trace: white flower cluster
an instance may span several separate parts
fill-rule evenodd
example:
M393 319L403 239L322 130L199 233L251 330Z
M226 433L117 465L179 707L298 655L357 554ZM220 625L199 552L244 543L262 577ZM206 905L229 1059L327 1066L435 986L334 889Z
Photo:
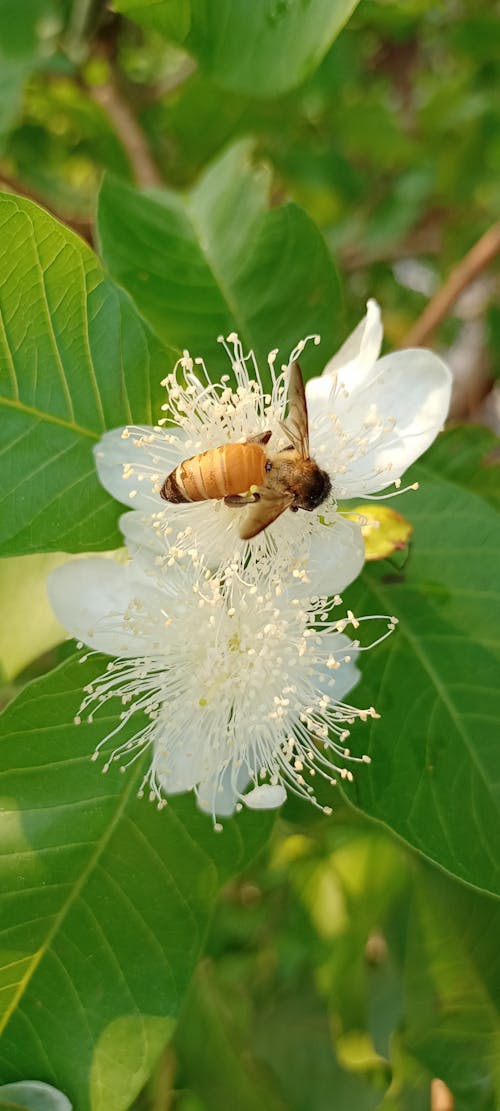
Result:
M285 448L288 372L308 341L301 342L277 374L275 350L268 358L268 393L252 353L246 357L235 334L221 341L230 359L230 372L213 384L202 360L185 353L166 382L166 414L154 428L133 427L106 433L95 452L100 480L109 492L132 509L119 520L130 558L126 566L100 557L71 562L52 573L48 587L52 605L61 622L86 646L113 657L103 675L87 690L78 716L92 717L109 698L120 704L116 727L99 743L97 751L119 733L119 743L107 756L104 771L117 759L124 769L150 749L152 762L140 788L163 805L165 796L194 789L199 806L217 819L245 806L255 809L280 806L288 790L316 802L317 779L353 778L350 765L370 758L350 755L348 725L377 715L372 707L358 711L342 701L358 680L357 657L367 646L344 635L349 626L357 633L362 619L384 622L373 644L393 632L395 617L336 617L342 590L360 574L364 556L361 528L338 509L341 499L367 498L399 481L406 468L430 445L447 417L451 374L440 359L427 350L404 351L378 359L383 334L378 306L370 300L364 320L319 377L306 383L310 455L331 480L331 493L311 513L285 511L251 541L239 539L240 508L218 499L176 504L159 499L164 478L186 459L227 443L240 443L268 431L275 452Z

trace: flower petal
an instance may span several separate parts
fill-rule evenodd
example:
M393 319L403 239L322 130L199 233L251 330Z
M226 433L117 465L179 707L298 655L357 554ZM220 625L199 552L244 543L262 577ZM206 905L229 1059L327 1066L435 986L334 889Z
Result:
M170 796L194 789L198 806L203 812L221 817L228 817L233 813L242 791L247 787L251 775L245 762L235 771L232 760L225 768L221 775L218 771L199 781L207 757L204 732L196 731L184 745L169 749L168 728L163 738L155 742L153 763L155 776L165 795Z
M358 523L336 513L331 524L326 523L311 536L310 560L307 571L309 580L308 595L329 596L340 594L352 582L357 578L361 571L365 560L365 551L361 529Z
M377 361L377 376L364 387L347 396L337 394L334 402L330 402L332 416L336 415L341 425L344 439L334 450L331 466L334 493L337 498L350 498L382 490L393 483L428 448L442 428L448 412L451 390L451 374L445 363L429 350L415 349L396 352ZM360 440L365 440L365 445L361 450L358 445Z
M331 399L335 391L336 384L333 378L327 376L325 377L313 377L307 381L305 387L306 399L310 430L312 432L312 427L323 414L325 407L329 405ZM312 453L314 457L314 451Z
M200 783L197 790L197 806L206 813L220 817L228 817L232 815L244 789L248 784L250 777L247 765L243 764L235 773L232 762L225 769L222 775Z
M160 508L159 487L164 477L186 457L185 440L183 433L176 429L167 433L147 426L130 428L119 428L106 433L93 450L100 482L113 497L127 506L151 512Z
M251 809L274 809L282 805L286 798L286 791L282 784L273 785L269 784L263 784L258 786L248 793L242 796L244 803Z
M135 657L152 650L157 627L153 617L150 623L150 634L140 636L123 622L128 607L132 607L138 602L151 608L153 613L161 609L162 597L133 565L123 566L110 559L92 557L71 562L56 569L49 575L47 585L49 600L56 616L72 636L99 651L115 656Z
M154 774L165 795L173 795L185 792L195 787L198 782L204 755L202 737L198 734L194 743L190 740L186 742L185 746L177 746L170 752L168 745L168 729L160 740L155 741L153 762Z
M130 554L145 573L150 575L157 571L158 561L167 556L167 547L164 539L159 529L155 528L150 514L135 510L130 512L122 514L119 520L119 526Z
M167 546L186 553L197 552L209 569L216 570L221 563L228 563L243 548L237 529L239 510L227 507L221 499L212 499L198 502L173 504L165 502L162 517L162 530Z
M348 662L341 662L340 668L333 673L334 684L328 687L328 694L340 702L346 695L351 692L358 683L361 677L361 672L353 661L358 656L354 649L350 651L351 660ZM318 686L321 687L320 677L318 671Z
M380 353L383 336L383 330L379 305L373 298L367 302L367 311L364 317L337 353L326 365L322 373L326 377L336 376L337 382L350 390L355 389L367 381Z
M356 664L359 654L348 637L342 634L332 634L325 641L325 650L328 651L328 641L331 646L331 655L340 666L336 668L328 668L325 663L324 668L317 667L315 674L315 683L317 687L331 698L340 701L356 686L359 681L361 674Z

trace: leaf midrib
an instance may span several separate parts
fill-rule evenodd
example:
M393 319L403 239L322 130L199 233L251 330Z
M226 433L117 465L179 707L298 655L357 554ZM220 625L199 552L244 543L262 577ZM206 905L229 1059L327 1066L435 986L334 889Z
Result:
M215 286L219 288L229 313L232 318L239 336L249 348L253 348L250 327L241 315L242 310L236 298L232 288L219 271L217 264L210 251L209 243L202 224L198 217L191 197L189 203L186 203L185 210L195 236L195 240L202 256L213 279ZM262 212L260 219L264 216Z
M31 406L27 405L19 400L0 396L0 406L4 406L47 423L54 424L78 435L86 437L96 442L100 439L101 433L95 432L70 420L50 414L44 411Z
M27 972L19 984L18 989L4 1015L0 1020L0 1035L4 1031L30 983L32 978L51 945L74 902L79 896L92 872L97 865L115 830L122 816L136 785L136 777L131 775L127 788L117 797L118 805L112 819L104 831L80 876L72 888L54 920L43 945L34 954Z

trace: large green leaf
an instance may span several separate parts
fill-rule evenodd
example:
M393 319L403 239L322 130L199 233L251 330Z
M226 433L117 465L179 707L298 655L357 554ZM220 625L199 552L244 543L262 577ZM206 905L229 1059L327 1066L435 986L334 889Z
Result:
M500 1101L500 957L498 943L500 927L500 907L498 902L460 887L428 869L419 869L415 878L415 897L410 922L409 939L405 965L406 1013L403 1041L434 1075L443 1078L455 1096L455 1111L495 1111Z
M74 657L48 676L30 685L3 714L1 743L2 765L2 992L3 1034L0 1073L6 1081L32 1075L60 1087L81 1111L119 1111L127 1106L145 1081L173 1023L202 944L211 909L221 881L242 867L264 842L273 818L248 812L224 824L223 834L214 833L210 819L197 810L190 796L178 798L162 811L135 796L144 767L120 775L117 766L105 777L89 758L98 737L118 723L106 713L93 724L73 725L83 686L104 666L103 659L80 664Z
M156 0L117 0L116 8L133 19L178 41L195 54L217 84L226 89L247 93L255 97L275 96L297 86L319 63L357 5L358 0L310 0L306 3L291 0L203 0Z
M285 359L291 347L309 331L322 334L321 349L309 347L306 357L308 371L319 370L334 347L339 325L339 290L335 271L323 239L309 217L293 204L267 211L269 176L265 168L252 166L248 143L233 146L206 174L198 186L185 198L169 190L148 197L113 179L105 179L100 195L98 225L104 260L110 272L133 297L140 310L164 341L221 363L221 353L216 336L237 330L245 345L253 347L265 370L267 353L277 346Z
M461 879L488 892L500 895L500 864L498 858L500 755L497 726L500 719L500 591L498 577L498 553L500 549L500 517L487 499L464 488L461 468L457 463L457 436L441 442L413 472L422 481L418 494L404 495L397 506L416 525L409 557L403 568L397 571L388 564L372 565L350 595L351 604L362 613L377 612L397 615L401 624L387 643L364 657L364 678L354 700L375 702L383 719L368 726L362 740L372 755L371 769L360 772L348 794L368 814L380 820L433 861ZM465 460L475 446L476 434L461 430L462 449Z
M152 422L159 406L159 383L166 370L167 354L138 317L130 300L105 277L93 253L79 238L30 201L9 195L0 195L0 399L2 480L0 499L0 555L56 550L84 551L115 547L120 543L116 525L118 509L98 483L91 449L105 430L133 420Z

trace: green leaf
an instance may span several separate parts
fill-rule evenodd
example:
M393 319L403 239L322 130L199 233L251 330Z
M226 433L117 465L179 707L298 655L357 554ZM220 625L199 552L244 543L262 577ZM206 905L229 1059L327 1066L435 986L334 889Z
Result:
M221 364L221 350L216 337L236 330L246 347L253 347L265 370L268 351L278 346L286 359L292 346L310 331L322 334L321 349L309 347L304 358L309 372L321 369L334 348L339 316L339 288L334 268L322 237L308 216L293 204L268 211L269 174L263 167L253 167L247 142L234 146L211 168L188 197L165 191L148 197L110 178L105 178L100 195L98 225L104 260L109 271L131 294L141 312L164 341Z
M22 18L17 0L0 0L0 136L6 133L15 121L20 109L24 83L39 61L52 53L55 45L54 34L60 28L60 15L53 0L23 0Z
M398 506L415 526L409 558L401 571L394 571L389 564L373 564L347 598L359 613L384 613L397 616L401 623L387 643L363 657L363 684L356 690L355 703L375 703L383 720L368 725L359 741L372 756L371 769L358 772L348 796L368 814L386 824L418 850L457 877L496 895L500 894L500 866L496 850L499 816L500 755L498 745L500 636L500 593L498 577L498 553L500 549L500 517L485 498L462 487L460 466L445 466L444 443L440 443L412 473L421 483L420 491L398 499ZM476 435L465 429L461 431L463 458L469 458ZM455 455L458 442L448 441Z
M131 18L180 42L199 59L215 83L228 90L246 93L254 97L276 96L300 84L319 63L357 5L358 0L310 0L306 4L291 0L255 0L250 4L243 0L178 0L173 5L171 0L117 0L116 8Z
M11 195L0 195L0 266L3 276L0 292L0 418L2 422L2 467L0 555L12 555L54 550L81 551L109 549L120 544L116 521L120 511L98 483L91 449L105 430L132 420L153 423L159 404L159 383L166 370L167 355L137 315L129 299L106 278L92 251L76 236L33 203Z
M430 464L435 472L440 473L449 481L460 488L479 494L500 512L500 440L489 428L469 426L465 435L463 427L457 426L446 431L439 439L433 448Z
M169 38L182 42L190 30L191 20L192 0L170 0L166 3L161 0L118 0L114 7L144 26L157 31Z
M21 1111L71 1111L72 1106L65 1095L50 1085L37 1081L22 1081L0 1087L0 1111L4 1108L17 1108Z
M171 1030L204 938L213 903L221 882L244 865L265 841L273 817L247 812L225 823L222 835L214 833L210 819L197 810L191 796L179 797L161 812L136 796L144 766L121 776L116 766L104 777L89 757L97 740L118 723L106 711L93 724L73 725L83 688L104 666L103 658L82 664L73 658L44 678L29 685L1 718L2 790L2 993L3 1033L0 1072L6 1081L33 1074L61 1088L81 1111L122 1111L144 1083Z
M405 971L406 1001L405 1044L413 1055L421 1060L434 1076L439 1076L450 1088L455 1098L455 1111L496 1111L500 1097L500 961L498 945L500 926L500 907L498 902L453 884L443 876L428 869L419 869L416 877L415 898L410 920L410 929Z

